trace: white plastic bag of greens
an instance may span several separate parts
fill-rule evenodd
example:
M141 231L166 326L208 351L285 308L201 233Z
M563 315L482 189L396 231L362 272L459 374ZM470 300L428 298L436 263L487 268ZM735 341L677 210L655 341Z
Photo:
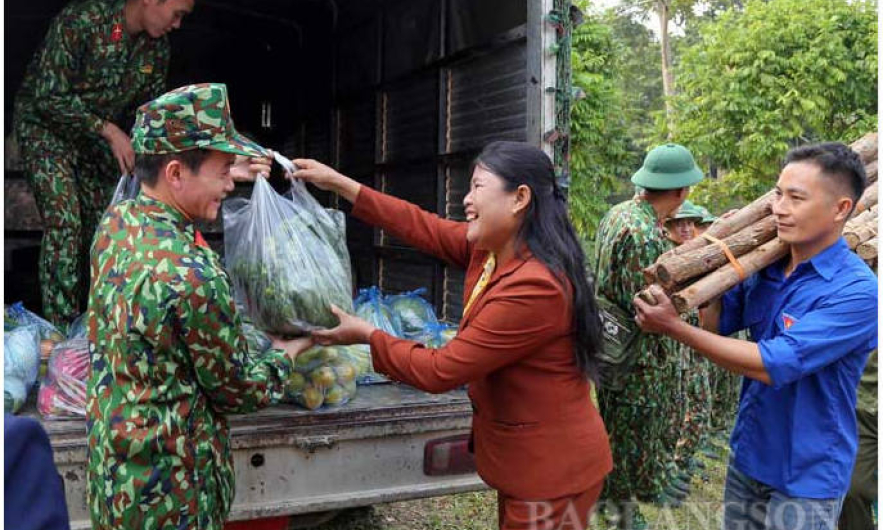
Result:
M300 335L312 329L334 327L339 322L329 309L332 303L347 312L352 312L351 273L343 229L309 193L302 182L295 181L288 198L277 194L264 177L256 178L251 199L237 198L226 201L223 206L225 262L233 284L237 300L257 327L270 333L288 336Z
M434 309L430 303L421 296L426 293L425 287L413 291L387 296L384 301L398 318L402 332L406 338L415 339L423 335L424 329L429 325L438 323Z
M133 175L125 174L121 176L109 206L112 206L124 200L128 200L136 198L140 190L140 179Z
M38 324L26 324L4 332L4 411L9 412L18 412L25 402L29 391L36 381L39 369L40 355L40 329Z

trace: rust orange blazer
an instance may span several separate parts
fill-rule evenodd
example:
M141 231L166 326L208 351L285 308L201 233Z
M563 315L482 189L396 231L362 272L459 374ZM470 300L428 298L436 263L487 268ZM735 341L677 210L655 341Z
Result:
M553 499L583 492L599 482L613 469L608 437L600 415L591 402L589 382L578 371L573 356L571 297L569 285L564 288L544 265L528 253L498 266L485 290L462 319L457 336L444 348L430 350L415 342L399 339L377 330L371 335L370 342L375 369L403 382L432 393L445 392L467 383L474 410L472 429L478 473L488 485L512 497L527 500ZM354 205L353 216L382 228L420 250L467 269L464 294L468 297L479 278L487 253L473 249L466 239L467 224L442 219L409 203L362 186Z

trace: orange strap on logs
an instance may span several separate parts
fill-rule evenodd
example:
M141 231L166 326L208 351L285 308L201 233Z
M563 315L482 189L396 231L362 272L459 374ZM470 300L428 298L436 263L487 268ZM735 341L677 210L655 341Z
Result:
M701 236L710 242L716 244L723 252L739 276L741 281L746 280L747 276L744 269L741 264L726 244L721 240L704 232Z

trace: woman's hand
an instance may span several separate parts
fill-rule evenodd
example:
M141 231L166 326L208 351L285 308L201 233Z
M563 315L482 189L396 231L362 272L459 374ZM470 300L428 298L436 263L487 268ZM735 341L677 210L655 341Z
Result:
M230 169L231 176L235 182L253 182L259 174L266 178L269 177L273 160L272 155L269 157L255 157L253 158L240 155L236 155L236 159Z
M317 161L310 159L296 159L292 162L299 168L292 177L301 179L314 185L320 189L336 193L351 203L355 201L361 185L352 179L341 174L332 168Z
M323 346L334 345L365 344L369 342L371 335L376 328L371 324L360 318L348 314L333 305L331 307L332 313L341 321L337 327L327 330L317 330L312 332L312 338L319 344Z
M293 363L297 356L313 346L314 342L313 338L308 336L289 340L273 335L268 335L272 340L271 347L274 348L283 350Z

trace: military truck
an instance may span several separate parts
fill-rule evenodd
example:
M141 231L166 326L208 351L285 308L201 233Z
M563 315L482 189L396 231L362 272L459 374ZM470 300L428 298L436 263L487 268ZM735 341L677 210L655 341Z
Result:
M570 26L578 16L568 0L197 0L195 10L171 36L172 58L168 88L208 81L227 83L237 129L289 156L317 158L362 182L452 219L464 220L462 200L467 191L473 158L487 142L501 139L527 141L542 147L552 156L562 179L567 179ZM255 520L337 510L376 503L446 494L483 488L466 447L472 410L464 389L433 396L402 385L362 386L355 400L339 408L310 411L282 405L258 413L231 417L237 488L231 520ZM40 310L36 270L42 226L33 198L22 173L15 140L10 135L14 94L51 18L64 6L64 0L34 0L6 5L6 46L6 119L4 268L7 303L22 299L30 309ZM377 285L387 293L424 287L440 318L457 323L463 307L463 271L419 253L388 234L348 218L347 236L356 287ZM45 421L65 484L72 528L89 528L85 497L86 426L81 419ZM209 243L223 254L222 221L201 227ZM335 197L313 189L326 206L346 207ZM251 193L246 184L236 194Z

